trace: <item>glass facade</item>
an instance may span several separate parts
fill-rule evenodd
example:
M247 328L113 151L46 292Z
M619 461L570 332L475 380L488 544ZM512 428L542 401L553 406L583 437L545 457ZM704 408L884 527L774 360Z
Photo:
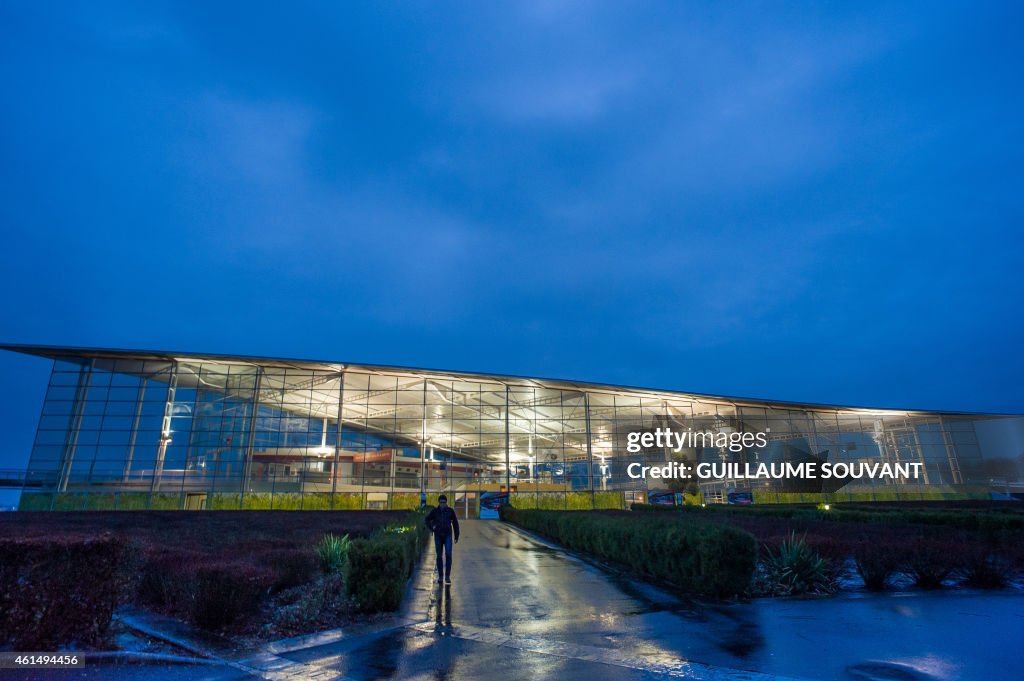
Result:
M730 491L750 491L755 503L988 497L1000 485L987 461L1018 462L1024 437L1024 418L784 404L545 380L318 362L41 348L10 348L53 358L54 364L22 495L22 509L310 509L409 508L444 491L462 515L477 515L482 494L508 492L516 506L571 509L623 508L658 491L679 492L689 502L725 502ZM921 463L920 479L828 481L789 480L688 482L631 478L628 464L661 465L671 461L759 463L788 461ZM659 430L766 433L763 446L715 447L628 446L637 433Z

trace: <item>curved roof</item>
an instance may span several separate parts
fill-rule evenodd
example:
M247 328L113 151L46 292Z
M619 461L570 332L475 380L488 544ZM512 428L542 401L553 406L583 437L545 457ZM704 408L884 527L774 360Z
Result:
M995 416L970 412L942 412L926 410L858 407L816 403L804 403L758 398L746 398L568 380L499 374L492 374L334 361L278 358L174 351L92 348L40 345L0 344L0 349L52 359L75 358L131 359L138 360L204 360L230 364L331 371L354 371L367 373L492 382L510 386L528 386L582 392L600 392L666 399L686 399L703 402L735 406L807 410L812 411L836 411L893 416L898 415L923 415L934 414L972 416Z

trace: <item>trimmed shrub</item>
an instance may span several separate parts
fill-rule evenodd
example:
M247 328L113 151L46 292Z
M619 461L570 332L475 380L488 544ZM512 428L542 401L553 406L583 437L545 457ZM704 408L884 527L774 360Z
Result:
M185 555L180 552L165 552L148 560L141 570L137 593L140 603L183 617L203 628L218 629L234 623L242 617L256 612L264 598L280 579L269 566L223 559L197 554Z
M208 629L218 629L233 623L243 616L252 614L258 609L263 597L269 590L273 582L273 576L269 570L246 563L226 562L212 562L197 566L189 581L191 589L189 616L196 625Z
M753 535L724 524L685 522L679 520L692 518L689 514L676 517L638 517L627 514L618 515L584 511L572 513L526 510L505 506L498 510L503 520L548 537L571 549L589 553L625 566L638 573L666 583L682 591L710 597L722 598L741 594L747 589L755 568L757 549Z
M184 591L179 574L182 565L194 565L202 560L202 556L194 552L164 550L157 554L150 556L145 562L139 572L136 588L136 597L139 604L167 612L179 612L183 604L180 597Z
M351 576L352 594L356 599L359 609L366 611L390 611L397 610L401 603L405 580L409 571L408 554L402 537L395 535L353 540L351 552Z
M318 570L317 557L307 550L282 548L260 553L259 562L267 567L273 572L274 578L272 590L276 592L311 582L317 577Z
M89 645L101 644L108 631L112 614L124 591L123 563L129 552L125 540L111 535L104 535L97 538L63 538L54 540L43 538L0 540L0 646L9 644L16 650L47 650L74 642Z
M358 609L368 612L396 610L400 607L406 581L410 576L426 542L428 531L425 525L423 511L408 513L406 520L391 524L375 532L369 538L352 540L349 550L349 592L355 598Z

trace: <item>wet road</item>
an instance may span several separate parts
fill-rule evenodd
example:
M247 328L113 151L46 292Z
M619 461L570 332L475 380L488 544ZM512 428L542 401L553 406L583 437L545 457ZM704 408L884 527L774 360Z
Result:
M653 589L640 590L626 580L618 581L599 570L498 521L464 521L461 540L455 549L452 587L439 587L434 583L433 548L429 546L403 618L411 624L372 636L281 654L285 659L324 666L350 679L529 679L546 678L599 680L664 678L665 674L685 678L713 679L736 678L763 679L774 677L690 663L683 653L688 639L679 628L679 603ZM737 629L726 616L716 630L726 636L736 636L736 646L745 647L747 636L742 623ZM725 654L718 662L737 659Z

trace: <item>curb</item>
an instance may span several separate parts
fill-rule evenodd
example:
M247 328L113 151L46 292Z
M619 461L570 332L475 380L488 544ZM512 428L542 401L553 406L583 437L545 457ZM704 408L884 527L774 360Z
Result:
M82 653L87 663L96 664L169 664L192 665L222 665L220 661L197 657L191 657L169 654L126 651L99 651Z

